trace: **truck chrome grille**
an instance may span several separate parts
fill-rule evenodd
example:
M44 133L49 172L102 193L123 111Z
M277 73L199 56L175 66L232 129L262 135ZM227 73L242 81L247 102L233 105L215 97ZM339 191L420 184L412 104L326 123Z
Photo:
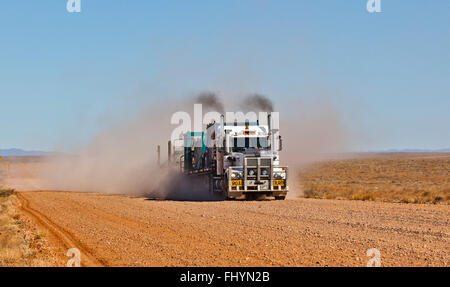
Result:
M248 166L256 167L258 164L258 159L253 158L251 159L246 159L247 165Z
M271 165L271 159L269 158L261 158L260 161L260 166L266 167L270 167Z

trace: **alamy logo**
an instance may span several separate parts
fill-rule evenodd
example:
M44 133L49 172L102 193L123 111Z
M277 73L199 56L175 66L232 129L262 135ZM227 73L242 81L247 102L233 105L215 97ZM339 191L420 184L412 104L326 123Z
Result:
M381 11L381 0L368 0L367 5L367 10L369 13L373 13L375 12L380 13Z
M221 123L223 120L223 124L230 124L239 123L245 125L246 122L248 127L257 123L263 125L270 125L274 130L279 131L279 121L280 117L278 112L260 112L248 111L247 113L241 112L227 112L223 115L223 119L221 113L214 111L210 111L204 114L203 113L203 104L194 104L194 114L193 121L189 112L179 111L174 113L171 118L171 125L179 125L173 131L171 135L171 141L176 142L183 139L183 135L189 132L196 134L201 134L204 126L205 126L211 123ZM201 147L203 142L204 141L199 141L192 143L195 147ZM213 147L208 145L213 143L213 141L207 141L207 147ZM238 141L237 145L242 146L243 142Z
M72 248L67 251L66 256L71 257L67 262L66 266L69 267L80 267L81 265L81 252L76 248Z
M369 257L371 257L366 266L369 267L381 267L381 253L378 249L374 248L367 250L366 255Z
M73 12L80 13L81 11L81 0L68 0L66 7L67 11L70 13L75 13Z

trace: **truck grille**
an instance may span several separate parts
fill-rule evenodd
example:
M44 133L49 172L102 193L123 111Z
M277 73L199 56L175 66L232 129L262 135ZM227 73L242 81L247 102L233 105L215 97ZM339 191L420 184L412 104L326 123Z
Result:
M271 168L272 161L271 158L245 158L245 171L247 178L255 179L270 178L272 169Z
M258 164L258 159L257 159L251 158L253 159L246 159L247 165L248 166L256 167Z
M269 167L271 166L271 159L269 158L263 158L261 159L260 160L260 166Z

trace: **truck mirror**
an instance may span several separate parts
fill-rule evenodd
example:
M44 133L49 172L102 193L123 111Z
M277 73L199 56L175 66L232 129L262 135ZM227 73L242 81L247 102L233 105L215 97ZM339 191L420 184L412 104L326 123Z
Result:
M282 151L283 146L282 142L283 144L282 138L283 137L279 136L279 146L278 151Z

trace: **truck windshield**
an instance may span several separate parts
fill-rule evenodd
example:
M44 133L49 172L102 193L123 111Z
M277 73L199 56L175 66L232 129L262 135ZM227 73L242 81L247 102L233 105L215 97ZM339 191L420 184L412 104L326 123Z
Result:
M250 149L266 150L270 149L269 142L267 137L233 137L232 140L232 151L235 152L241 152Z

